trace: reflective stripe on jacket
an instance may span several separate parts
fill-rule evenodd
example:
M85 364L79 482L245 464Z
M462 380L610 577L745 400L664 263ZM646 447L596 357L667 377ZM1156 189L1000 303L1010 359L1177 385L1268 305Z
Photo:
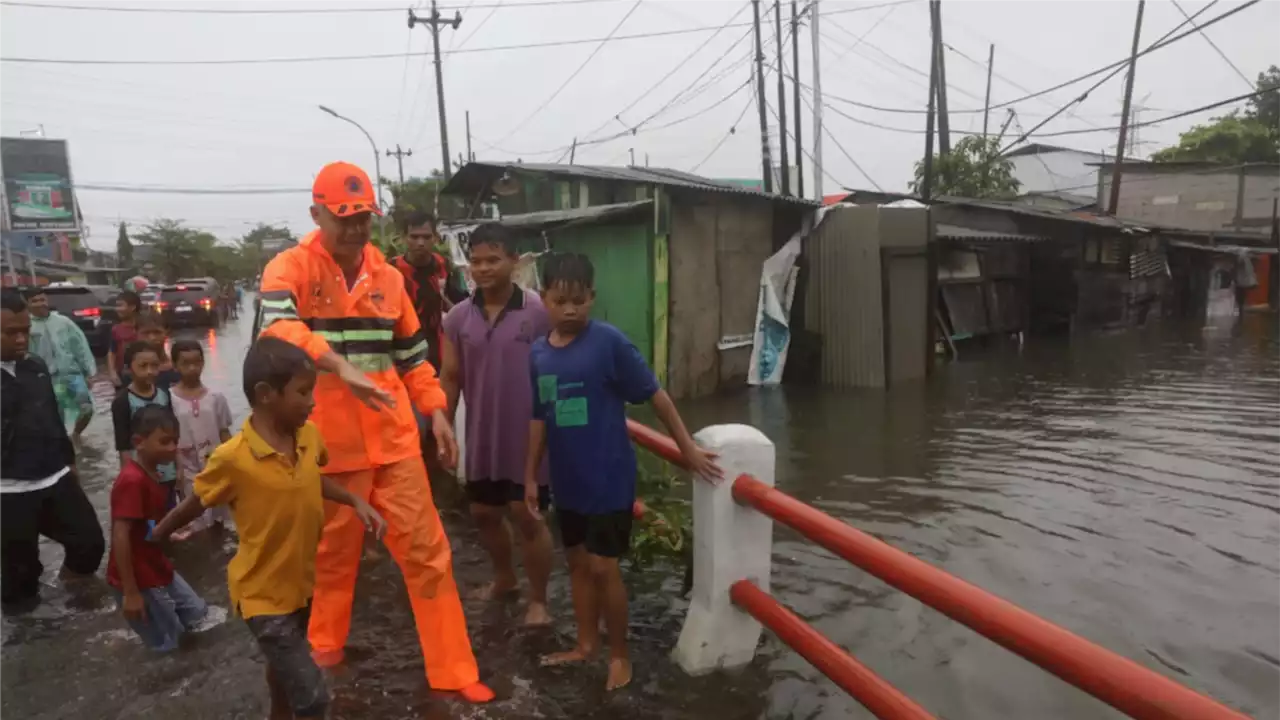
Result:
M301 347L315 360L330 350L344 357L395 398L396 407L374 411L356 399L345 383L330 373L320 373L315 392L316 406L312 416L326 443L329 459L325 473L338 473L369 469L403 460L421 453L416 421L410 402L426 415L445 407L446 399L433 368L426 362L427 343L399 271L388 264L379 249L367 244L359 277L349 291L341 269L320 242L319 231L313 231L295 247L278 254L267 266L262 276L260 317L262 334L277 337Z

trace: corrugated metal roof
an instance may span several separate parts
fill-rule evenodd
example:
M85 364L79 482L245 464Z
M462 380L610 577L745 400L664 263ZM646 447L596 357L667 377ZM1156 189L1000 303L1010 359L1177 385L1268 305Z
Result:
M634 202L592 206L577 208L508 215L498 220L492 221L513 229L540 229L560 225L599 222L624 216L642 213L652 207L653 201L647 199Z
M1035 242L1045 240L1038 236L995 232L972 229L944 223L937 223L935 230L935 236L942 239L992 242Z
M819 206L817 202L801 198L761 192L750 188L714 180L690 173L669 168L629 166L625 167L537 163L501 163L471 162L458 170L441 193L466 195L474 193L493 182L494 176L508 171L520 174L543 174L564 177L586 178L657 185L667 187L741 195L776 202L814 206Z

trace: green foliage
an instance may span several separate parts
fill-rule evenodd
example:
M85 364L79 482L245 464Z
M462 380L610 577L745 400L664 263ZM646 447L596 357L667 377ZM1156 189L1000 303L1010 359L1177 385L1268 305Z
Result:
M209 276L223 282L254 278L274 253L264 247L264 242L268 240L294 239L289 229L260 224L234 245L220 244L215 236L208 232L188 227L180 220L161 218L148 225L135 237L139 244L150 247L150 260L159 279L171 283L180 277Z
M972 198L1004 198L1016 196L1020 183L1013 177L1013 162L999 156L999 138L971 135L963 138L952 147L952 152L944 157L934 155L932 170L932 196L942 195ZM918 161L915 166L914 179L908 184L913 193L920 193L924 178L924 161Z
M1272 65L1266 72L1259 73L1256 88L1264 93L1250 99L1244 113L1236 111L1224 116L1214 118L1208 123L1194 126L1180 136L1178 144L1154 153L1150 160L1157 162L1179 162L1196 161L1229 164L1280 162L1280 67Z
M637 495L647 508L644 517L637 521L631 544L630 562L638 568L645 568L664 561L679 565L688 562L691 556L693 534L691 504L686 495L684 474L665 462L659 463L657 468L648 467L653 463L642 462L638 470Z
M1254 162L1280 162L1280 146L1277 142L1277 135L1260 123L1237 113L1229 115L1215 119L1209 124L1197 125L1182 134L1177 145L1160 150L1151 156L1151 160L1157 162L1175 162L1198 161L1231 164Z
M116 251L118 260L118 266L123 267L132 267L133 257L133 246L128 235L126 223L121 222L119 226Z

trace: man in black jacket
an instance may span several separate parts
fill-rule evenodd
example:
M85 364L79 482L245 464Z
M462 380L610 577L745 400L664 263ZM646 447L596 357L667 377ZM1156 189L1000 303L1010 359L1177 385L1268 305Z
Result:
M39 604L39 581L43 569L39 555L39 535L44 535L64 546L65 558L62 570L64 578L95 574L105 550L103 533L95 511L82 490L75 469L74 450L61 417L47 366L38 357L27 355L31 322L22 295L13 288L4 288L0 302L0 410L2 445L0 449L0 586L5 614L27 611Z

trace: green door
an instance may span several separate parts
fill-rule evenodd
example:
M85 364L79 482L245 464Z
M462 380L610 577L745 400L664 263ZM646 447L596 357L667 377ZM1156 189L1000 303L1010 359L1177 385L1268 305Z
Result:
M590 258L595 270L596 301L593 310L593 317L608 322L623 331L636 346L648 363L653 364L653 264L650 255L650 228L648 222L627 225L581 226L554 233L551 243L554 250L584 254Z

